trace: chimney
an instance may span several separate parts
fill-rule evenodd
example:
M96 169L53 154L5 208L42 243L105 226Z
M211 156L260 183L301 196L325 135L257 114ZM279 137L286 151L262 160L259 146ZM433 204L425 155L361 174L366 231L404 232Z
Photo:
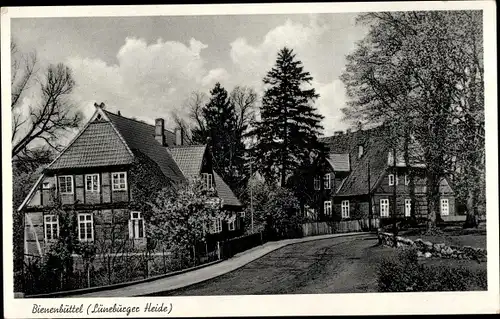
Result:
M346 134L350 134L351 133L351 129L347 129L346 132Z
M118 109L117 115L121 116L121 113Z
M157 118L155 121L155 138L160 144L164 146L165 144L164 125L164 119L160 118Z
M180 127L179 127L175 129L175 133L176 145L183 145L184 141L184 132L182 128Z
M343 131L335 131L334 133L334 137L335 136L343 135Z

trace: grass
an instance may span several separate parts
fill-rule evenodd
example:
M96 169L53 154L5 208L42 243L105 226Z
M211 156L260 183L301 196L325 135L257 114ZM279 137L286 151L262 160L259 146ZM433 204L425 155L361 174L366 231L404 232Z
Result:
M425 229L411 229L398 232L400 236L409 238L414 240L419 238L425 241L429 241L433 243L443 243L449 246L469 246L477 248L486 248L486 229L463 229L459 227L449 227L442 229L443 235L424 235Z
M487 289L487 279L486 264L480 264L476 262L453 260L419 260L415 250L399 250L398 256L386 258L380 263L377 281L379 290L383 292L428 291L474 291Z

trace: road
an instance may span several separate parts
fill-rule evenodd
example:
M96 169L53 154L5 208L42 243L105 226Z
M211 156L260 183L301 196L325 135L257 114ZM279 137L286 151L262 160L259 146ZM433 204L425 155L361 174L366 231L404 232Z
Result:
M151 294L155 296L234 295L287 294L332 293L375 292L377 288L376 277L378 263L383 256L394 254L394 249L376 246L377 240L375 235L363 235L359 236L332 238L289 245L273 252L238 269L213 279L172 291L167 291Z

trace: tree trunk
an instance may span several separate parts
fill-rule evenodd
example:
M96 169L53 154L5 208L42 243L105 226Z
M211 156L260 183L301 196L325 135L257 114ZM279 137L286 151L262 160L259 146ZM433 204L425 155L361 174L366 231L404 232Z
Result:
M469 188L467 198L467 213L465 224L464 222L463 228L477 228L479 223L478 222L478 217L476 213L477 211L476 197L473 190Z
M393 244L395 248L397 245L397 240L396 238L398 234L397 223L397 189L398 179L396 165L396 158L397 160L396 153L396 149L394 146L393 151L393 170L392 172L394 176L393 191L393 210L392 208L393 221Z
M427 227L427 231L430 231L436 228L437 222L440 218L439 209L439 180L436 175L429 171L427 179L427 200L428 210Z
M404 159L407 170L407 172L409 179L409 189L410 203L411 201L410 208L410 217L411 225L416 226L417 224L415 206L416 208L415 185L415 173L411 166L410 161L409 147L410 143L410 135L407 129L405 133L404 144ZM406 204L404 209L406 210Z

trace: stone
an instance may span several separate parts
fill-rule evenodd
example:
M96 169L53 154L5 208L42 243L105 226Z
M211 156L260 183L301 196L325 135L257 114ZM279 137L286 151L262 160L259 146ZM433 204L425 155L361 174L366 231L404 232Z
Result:
M453 254L454 250L449 247L447 247L444 249L445 253L445 254L449 255Z
M425 258L429 258L433 256L432 255L430 252L426 252L424 255Z
M417 257L423 257L424 255L419 249L417 252Z

